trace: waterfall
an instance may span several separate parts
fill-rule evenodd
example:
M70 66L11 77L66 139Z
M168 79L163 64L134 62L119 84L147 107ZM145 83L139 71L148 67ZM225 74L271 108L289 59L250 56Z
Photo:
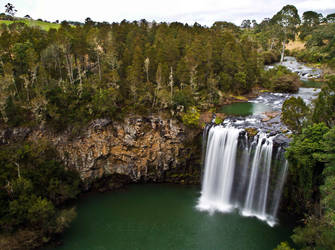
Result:
M274 147L274 136L270 136L265 133L259 132L250 143L244 129L233 127L229 125L225 126L213 126L207 131L206 152L204 159L204 169L201 196L198 202L197 208L201 210L205 210L212 213L216 210L222 212L228 212L235 208L239 208L243 216L253 216L265 221L272 227L276 223L276 216L280 201L280 199L286 176L287 168L287 163L284 157L284 150L279 147Z
M285 160L285 163L279 176L278 177L277 183L276 185L276 189L274 193L274 202L271 214L273 218L276 218L279 206L281 195L284 185L285 180L286 178L288 166L288 162L289 161Z
M203 179L202 192L198 208L202 210L209 210L211 211L218 210L223 212L230 211L232 207L230 203L230 197L232 188L238 142L238 138L240 133L240 129L230 128L222 129L219 127L214 127L209 130L208 138L205 161L205 170Z

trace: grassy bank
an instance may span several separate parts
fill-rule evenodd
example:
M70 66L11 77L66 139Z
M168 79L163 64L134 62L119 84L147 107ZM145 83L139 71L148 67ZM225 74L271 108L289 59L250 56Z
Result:
M39 27L42 29L47 31L52 28L54 29L58 29L60 26L60 24L44 22L42 21L33 20L25 19L22 19L13 21L9 20L0 20L0 25L3 24L9 25L10 24L15 23L13 22L20 23L24 23L29 26L32 27Z

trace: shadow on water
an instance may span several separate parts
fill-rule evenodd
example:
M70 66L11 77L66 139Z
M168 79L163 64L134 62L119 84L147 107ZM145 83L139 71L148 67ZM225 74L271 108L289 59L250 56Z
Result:
M308 88L320 88L326 83L324 82L317 81L311 80L306 80L302 81L303 83L303 87Z

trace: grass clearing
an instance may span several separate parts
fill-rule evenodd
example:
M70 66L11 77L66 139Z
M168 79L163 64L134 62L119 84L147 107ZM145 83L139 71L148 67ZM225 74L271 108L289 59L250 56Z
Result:
M60 24L44 22L42 21L33 20L25 19L20 19L18 20L13 21L7 20L0 20L0 25L3 24L4 24L8 25L14 23L12 22L24 23L29 26L32 27L39 27L42 29L47 31L52 28L54 29L58 29L60 26Z
M288 44L286 45L286 49L290 51L294 51L293 50L297 51L304 50L305 48L305 42L300 40L298 37L297 35L295 41L290 40Z

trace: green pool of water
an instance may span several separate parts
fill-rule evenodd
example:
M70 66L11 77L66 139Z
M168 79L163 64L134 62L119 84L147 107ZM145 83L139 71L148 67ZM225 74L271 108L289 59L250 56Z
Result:
M323 84L325 84L324 82L320 82L312 80L305 80L307 81L302 81L303 83L303 87L308 88L321 88Z
M186 250L209 249L207 250L223 249L270 250L274 248L282 241L287 241L291 232L290 228L283 226L276 226L272 228L265 223L254 218L245 218L235 213L227 214L217 213L211 214L198 211L195 207L200 192L197 187L187 187L175 185L131 185L125 190L108 193L87 195L79 200L77 209L78 215L71 227L63 236L64 244L56 247L50 246L44 249L73 250L98 250L111 249L115 250L124 249L163 250L167 249Z
M222 107L220 111L228 115L247 116L249 115L258 114L265 112L271 111L272 110L270 106L264 104L258 103L242 102L244 103L236 103L225 105Z

